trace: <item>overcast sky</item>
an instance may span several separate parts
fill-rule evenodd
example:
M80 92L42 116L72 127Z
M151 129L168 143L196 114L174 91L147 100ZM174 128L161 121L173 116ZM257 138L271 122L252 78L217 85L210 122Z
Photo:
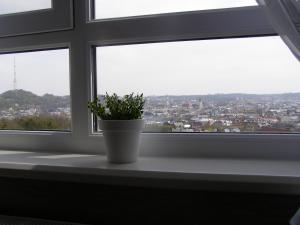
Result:
M114 92L123 95L133 91L143 93L147 95L174 95L197 94L234 93L275 93L300 92L300 64L293 56L288 49L278 37L264 37L260 38L251 38L163 43L136 45L105 47L97 48L98 84L99 93ZM69 95L69 61L68 50L53 50L48 51L29 53L8 54L0 56L0 72L1 76L0 93L13 89L13 58L16 58L17 88L28 90L40 95L47 93L58 95ZM206 0L126 0L126 6L123 0L96 0L98 18L137 15L166 12L170 12L227 7L251 5L255 4L255 0ZM38 7L46 7L50 0L0 0L0 14L9 12L13 7L7 7L8 3L12 5L17 3L20 5L25 3L28 11L31 2L45 2Z
M105 91L125 94L134 91L142 92L146 95L165 95L204 94L229 93L273 93L300 92L300 64L294 57L279 37L262 37L258 38L223 39L213 40L178 42L149 44L105 47L98 48L97 52L98 58L98 89L101 94Z
M41 9L50 8L52 4L52 1L50 0L0 0L0 14L18 13L19 12L29 11Z
M16 61L17 89L27 90L39 95L47 93L58 95L70 95L69 86L69 50L64 49L62 50L57 50L33 52L0 55L0 72L1 76L0 89L0 93L13 89L14 67L14 57Z
M95 0L96 12L96 18L106 18L121 17L152 14L165 13L170 12L191 11L205 9L225 8L234 7L255 5L257 4L255 0Z

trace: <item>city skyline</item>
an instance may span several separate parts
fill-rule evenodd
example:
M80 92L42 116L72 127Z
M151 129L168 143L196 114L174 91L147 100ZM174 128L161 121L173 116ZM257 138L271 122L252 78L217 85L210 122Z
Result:
M145 127L144 132L231 132L238 133L242 132L267 133L296 133L300 132L300 93L295 94L273 95L245 95L241 94L229 95L203 96L152 96L146 98L145 106L143 112L143 117L145 121ZM0 105L0 129L19 129L32 130L48 129L69 130L71 126L71 117L70 98L46 95L41 97L36 96L29 92L17 90L7 92L0 96L1 100Z

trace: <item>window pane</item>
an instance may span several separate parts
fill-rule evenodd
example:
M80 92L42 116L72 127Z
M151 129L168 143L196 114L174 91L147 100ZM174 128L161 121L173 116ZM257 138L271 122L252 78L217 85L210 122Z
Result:
M215 9L224 8L239 7L244 6L257 5L256 0L125 0L95 0L95 18L98 19L108 18L125 17L143 15L155 14L176 12L180 12L200 10Z
M52 1L50 0L5 0L0 0L0 15L4 14L8 14L24 12L38 10L51 8L52 6Z
M300 64L290 52L279 37L259 37L255 38L224 39L161 43L98 47L97 54L98 94L102 96L105 92L123 95L133 92L144 93L147 99L144 115L146 122L146 131L157 132L246 132L272 133L300 132Z
M1 76L0 89L0 129L9 130L70 130L70 113L69 68L69 49L60 49L58 50L52 50L18 53L4 54L0 55L0 72Z

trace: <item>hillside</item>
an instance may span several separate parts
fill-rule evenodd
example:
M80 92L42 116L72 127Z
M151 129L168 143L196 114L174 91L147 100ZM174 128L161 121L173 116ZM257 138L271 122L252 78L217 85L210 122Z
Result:
M13 108L26 109L31 107L35 107L39 108L44 111L48 111L48 112L52 110L60 107L63 108L70 107L70 100L69 96L57 96L49 94L46 94L42 96L35 95L34 93L19 89L21 90L13 90L7 91L1 94L0 95L0 111L5 110L9 108Z
M60 108L70 108L70 96L57 96L50 94L46 94L42 96L39 96L31 92L20 89L21 90L11 90L0 94L0 111L9 109L10 108L19 109L38 108L42 111L47 112L55 111L55 109ZM232 94L224 94L202 95L182 95L174 96L176 95L164 96L148 96L147 99L158 100L163 100L167 99L182 102L180 101L184 101L194 99L200 99L203 101L212 101L216 103L222 103L235 102L236 100L240 100L260 102L273 102L274 100L279 101L300 101L300 93L271 94L266 94L258 95L252 94L234 93ZM100 99L103 99L103 96L99 96Z

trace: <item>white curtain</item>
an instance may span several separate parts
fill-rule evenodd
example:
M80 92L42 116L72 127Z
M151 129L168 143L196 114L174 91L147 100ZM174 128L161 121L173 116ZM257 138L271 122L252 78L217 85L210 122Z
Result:
M257 0L258 4L263 8L266 14L274 28L299 61L300 61L300 0Z

